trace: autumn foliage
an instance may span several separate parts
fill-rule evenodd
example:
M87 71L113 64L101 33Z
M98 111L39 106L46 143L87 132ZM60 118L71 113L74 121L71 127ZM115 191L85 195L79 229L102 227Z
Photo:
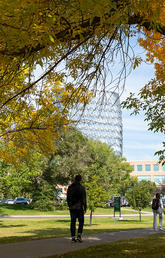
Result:
M0 86L0 134L1 138L0 157L8 161L13 160L15 163L30 152L31 148L39 148L46 153L52 152L54 148L53 141L59 137L58 130L66 127L71 122L68 115L71 107L80 103L85 106L89 102L91 97L99 87L105 88L106 76L110 66L115 62L115 58L120 55L124 70L126 66L126 60L128 56L129 38L142 33L143 37L138 41L147 51L147 58L149 62L154 62L156 80L160 81L159 88L164 95L165 66L165 44L164 39L165 31L164 12L165 1L147 0L136 1L98 0L71 0L67 1L53 0L7 0L0 2ZM123 79L123 70L121 70L115 88ZM157 91L157 83L152 86L153 95ZM135 59L132 59L132 68L134 65ZM40 69L40 73L35 72Z

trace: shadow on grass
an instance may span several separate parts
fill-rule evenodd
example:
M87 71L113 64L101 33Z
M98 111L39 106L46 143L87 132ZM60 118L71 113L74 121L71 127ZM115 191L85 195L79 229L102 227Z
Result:
M123 224L129 223L129 225L131 220L132 223L136 223L139 222L139 219L135 219L129 220L123 219L125 220L118 220L119 225L120 224L121 224L125 223Z
M4 225L1 221L0 223L0 228L14 228L25 227L26 225L25 224L19 225L12 225L14 224L8 225Z
M61 223L70 223L70 219L57 219L54 221Z
M32 206L29 204L30 205L26 204L9 204L11 205L7 204L1 204L0 206L0 210L1 212L1 208L5 208L7 210L20 210L21 207L21 210L27 210L32 209Z
M0 244L10 243L17 242L28 241L33 240L46 239L50 238L65 237L69 236L70 238L70 232L69 227L67 228L62 229L60 228L52 228L42 229L28 230L23 232L23 236L8 236L0 237ZM22 225L20 226L25 226L23 225ZM1 224L0 226L1 228ZM14 226L13 224L12 226ZM27 233L27 237L26 235Z
M51 238L70 237L70 227L68 224L68 228L57 228L59 227L43 229L28 230L23 232L23 236L16 236L0 237L0 244L10 243L17 242L27 241L34 240L38 240ZM84 229L84 235L96 234L108 232L113 232L124 231L128 230L128 228L126 229L121 228L123 227L116 229L93 229L92 226L90 230L89 225L85 225L85 226L89 227ZM6 228L15 227L24 227L24 225L14 226L16 225L8 225L10 226L6 226ZM129 230L133 230L138 228L132 228ZM0 226L5 228L5 226L1 225ZM24 235L28 234L27 235L27 236ZM143 229L145 228L140 228Z
M0 243L9 243L14 242L34 240L41 239L63 237L70 237L70 218L66 218L52 219L47 220L43 219L37 219L30 221L26 222L26 220L18 222L14 221L4 220L0 220L0 228L5 228L4 233L6 229L9 231L8 237L6 233L4 235L0 234ZM151 222L149 225L147 224L140 223L138 219L132 218L121 220L109 218L100 219L94 219L91 227L89 223L90 222L89 218L85 220L84 231L84 235L95 234L110 232L131 230L138 229L143 229L148 226L151 227ZM10 234L10 228L14 231ZM13 228L18 228L18 230L14 230ZM104 222L102 225L102 220Z
M23 204L11 204L13 205L5 204L0 204L0 216L11 216L9 215L16 211L26 211L33 210L30 204L29 205Z

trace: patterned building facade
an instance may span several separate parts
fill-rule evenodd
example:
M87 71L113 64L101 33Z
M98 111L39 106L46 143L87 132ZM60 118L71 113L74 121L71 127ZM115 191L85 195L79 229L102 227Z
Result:
M84 111L82 105L72 111L72 118L79 122L77 122L76 127L86 136L93 139L98 140L111 146L116 154L122 156L122 145L123 141L122 134L122 115L120 102L119 95L113 92L105 92L103 98L99 96L102 96L102 92L97 92L95 96L90 103L86 106Z

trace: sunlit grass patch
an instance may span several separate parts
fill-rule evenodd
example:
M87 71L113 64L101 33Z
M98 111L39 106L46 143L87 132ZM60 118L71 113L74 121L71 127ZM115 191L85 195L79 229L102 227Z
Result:
M0 220L0 243L4 243L29 240L49 238L58 237L70 236L70 218L64 218L54 219L20 219ZM141 228L152 228L152 217L144 217L140 223L138 217L131 217L120 220L113 218L98 218L94 217L92 226L90 226L90 222L89 218L85 218L84 235L89 234L103 233L106 232L127 230Z
M108 244L100 245L72 252L62 255L55 255L50 257L53 258L58 258L62 257L66 258L75 257L73 258L94 257L114 257L118 258L123 257L131 257L129 258L136 257L153 257L157 258L165 257L165 234L160 233L162 234L148 235L150 236L141 237L125 240L115 242Z
M66 208L65 210L60 210L60 208L55 206L53 211L40 211L36 209L31 208L31 206L29 205L14 205L0 204L0 215L69 215L69 211L67 207ZM99 207L95 209L94 215L112 215L114 214L114 210L112 206L112 208L107 208ZM121 214L138 214L138 211L136 211L129 207L122 207L121 210ZM145 211L151 211L151 208L149 207L144 210ZM89 215L90 213L89 209L86 214ZM119 214L118 212L117 215Z

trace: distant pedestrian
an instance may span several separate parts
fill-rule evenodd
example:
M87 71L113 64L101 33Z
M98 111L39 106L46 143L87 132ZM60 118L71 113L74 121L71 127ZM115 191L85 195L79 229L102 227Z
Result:
M156 232L157 230L157 215L159 215L159 229L162 230L163 230L162 226L163 220L163 215L164 209L162 200L160 198L160 193L156 193L156 198L154 198L152 202L153 218L153 228Z
M71 220L70 228L72 240L72 242L82 242L82 235L84 223L84 213L85 213L87 208L86 199L86 192L85 188L81 185L82 178L81 175L76 175L75 178L74 182L68 187L67 196L67 202L69 207ZM79 224L77 238L76 237L76 219L78 219Z

